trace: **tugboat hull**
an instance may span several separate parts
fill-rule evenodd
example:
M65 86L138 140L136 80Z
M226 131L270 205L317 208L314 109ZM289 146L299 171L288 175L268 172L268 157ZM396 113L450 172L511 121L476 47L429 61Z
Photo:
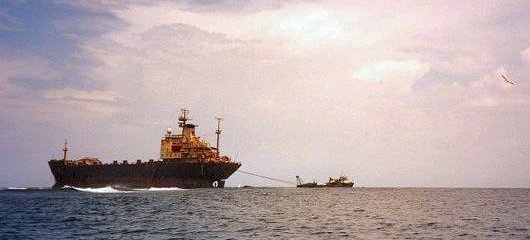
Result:
M336 179L331 178L330 177L328 182L324 184L319 184L315 182L307 183L303 183L300 177L296 176L297 183L297 187L300 188L349 188L353 187L354 183L348 180L349 179L345 176L340 176L340 177Z

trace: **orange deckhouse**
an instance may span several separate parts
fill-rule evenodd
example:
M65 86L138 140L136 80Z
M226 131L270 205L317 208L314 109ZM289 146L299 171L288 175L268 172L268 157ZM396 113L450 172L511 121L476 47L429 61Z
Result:
M195 129L197 125L187 122L191 119L188 118L188 110L183 109L179 119L179 125L182 129L181 134L175 134L171 128L168 128L161 142L160 155L160 159L167 161L174 161L197 162L201 163L212 162L229 162L230 158L226 156L219 156L218 146L219 142L219 135L221 132L219 125L220 118L217 118L218 122L218 129L216 130L217 138L217 147L211 147L209 143L203 140L195 134Z

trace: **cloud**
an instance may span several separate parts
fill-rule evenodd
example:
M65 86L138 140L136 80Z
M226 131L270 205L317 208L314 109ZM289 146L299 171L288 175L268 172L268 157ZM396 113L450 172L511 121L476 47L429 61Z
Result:
M184 10L191 12L203 13L210 12L240 13L251 13L260 12L265 10L276 9L281 8L287 2L274 0L275 1L265 1L251 0L242 2L237 0L226 0L222 1L210 0L187 0L189 1L184 1L185 5Z
M372 82L390 82L393 89L399 92L409 92L415 81L423 77L426 73L430 71L430 64L415 60L381 60L363 67L353 73L353 78L357 80Z
M186 49L190 51L198 50L206 52L221 50L228 46L235 48L240 47L243 41L236 39L229 39L224 34L218 33L211 33L200 29L192 25L180 24L172 24L168 25L162 25L156 26L138 35L140 37L136 43L140 45L151 44L156 43L156 46L150 46L150 48L155 49L177 50L182 51Z
M364 67L355 72L352 76L356 79L364 81L391 81L395 79L405 78L413 81L420 78L429 71L430 67L428 63L424 63L417 60L405 60L401 61L387 60L382 60Z
M486 110L493 114L498 111L505 112L525 112L530 104L530 97L525 93L525 89L529 86L523 82L516 85L512 85L504 82L500 75L502 74L507 76L516 75L516 70L512 67L510 71L505 67L500 67L492 71L484 74L479 79L469 82L457 82L453 80L452 82L440 82L437 84L420 89L416 89L415 95L408 99L415 105L422 105L422 109L429 109L433 108L439 111L481 111L483 114Z
M17 84L17 81L24 79L32 79L37 82L51 82L62 77L62 73L51 68L49 62L45 59L33 56L25 56L19 57L0 58L0 96L12 96L25 89Z
M112 102L116 102L119 98L115 92L111 91L88 91L78 90L67 88L60 90L52 90L44 93L44 98L55 99L81 101Z
M419 4L411 5L398 2L360 2L354 5L347 1L266 3L262 2L143 2L67 1L82 10L95 14L77 21L67 21L58 16L46 31L66 35L74 47L60 50L75 61L51 62L42 57L11 58L1 55L0 89L11 89L0 94L2 109L0 121L17 122L13 120L44 119L57 125L53 132L67 131L82 143L79 152L97 152L104 159L120 158L155 157L160 133L174 122L172 118L180 107L189 108L200 126L199 134L209 140L214 130L214 115L224 117L223 151L231 155L238 155L248 169L260 169L262 173L291 177L294 168L298 174L321 179L343 171L368 186L526 186L524 170L508 182L507 177L514 168L530 169L523 155L517 155L530 140L528 104L530 85L520 79L527 79L529 72L520 63L528 60L527 14L520 14L528 3L484 3L477 12L475 4L463 2ZM53 88L39 89L12 82L23 78L54 82ZM497 76L501 71L520 81L516 86L505 86ZM235 176L230 181L247 182L252 180ZM503 139L511 144L497 145L494 139ZM483 172L477 170L476 166L489 166ZM123 145L110 148L108 142ZM39 144L48 147L49 139Z
M527 48L521 52L521 56L524 62L529 63L530 63L530 47Z
M213 113L234 114L225 122L228 132L238 132L237 137L226 135L226 150L238 151L241 159L254 159L246 162L249 168L259 168L266 172L279 172L273 166L302 166L298 159L303 158L305 164L322 165L321 159L327 158L330 152L348 159L363 159L371 164L355 162L356 167L367 169L377 166L392 175L398 172L396 165L409 166L410 171L402 174L404 178L414 174L428 182L420 172L465 165L454 161L466 156L468 149L478 149L474 142L490 134L472 123L499 110L513 111L525 96L502 95L516 90L505 89L498 81L495 70L506 63L494 57L499 54L495 36L490 30L492 23L479 24L488 19L487 14L466 14L474 7L463 4L461 13L442 6L410 6L376 4L354 6L344 3L324 4L314 3L295 3L240 12L233 8L227 11L188 4L162 2L150 5L130 4L125 8L111 9L111 13L124 24L118 29L95 39L84 39L80 44L87 55L101 63L92 69L92 78L105 82L107 88L120 95L120 105L124 108L117 119L127 119L123 124L142 126L152 121L163 125L165 116L173 116L178 105L190 108L199 121L206 121L200 132L208 133L208 119ZM432 70L452 77L442 82L429 78ZM431 82L426 89L411 89L419 80ZM336 161L321 168L331 174L336 170ZM507 53L520 53L515 47L501 50ZM496 9L503 14L506 10L487 4L486 9ZM481 113L471 117L463 113L474 111ZM489 127L497 128L499 123L493 122ZM490 153L503 152L498 149L490 149ZM140 139L146 147L152 143ZM451 173L457 178L464 179L457 173ZM454 146L455 141L465 147ZM141 135L153 134L144 131ZM331 121L335 127L328 127Z
M24 27L22 23L15 17L9 14L6 10L2 9L0 9L0 31L17 32L23 31Z
M88 0L90 1L84 0L73 1L65 0L52 0L57 4L64 4L84 9L84 10L98 12L106 12L112 9L123 9L127 8L128 4L140 4L148 2L146 1L139 0L123 1L112 1L92 0Z
M0 119L20 120L37 118L42 122L50 122L54 123L61 122L69 124L63 121L74 122L79 119L91 119L98 121L119 112L120 108L115 105L119 99L119 94L109 90L104 91L98 90L82 90L65 87L63 81L65 73L55 69L48 60L33 56L16 56L8 59L0 59L0 105L3 110ZM83 115L90 111L90 117Z
M499 106L499 104L498 100L495 99L490 97L486 97L479 99L475 100L470 103L471 106L480 107L495 107Z

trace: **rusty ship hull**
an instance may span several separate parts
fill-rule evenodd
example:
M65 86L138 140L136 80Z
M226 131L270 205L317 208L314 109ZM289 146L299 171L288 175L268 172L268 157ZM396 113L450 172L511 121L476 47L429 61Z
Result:
M49 166L55 179L55 183L54 188L59 188L67 185L69 186L85 188L97 188L109 186L117 186L131 188L172 187L176 187L185 189L198 188L207 188L224 187L224 181L234 173L241 165L240 163L228 162L188 163L180 161L157 161L141 162L133 164L110 164L88 165L69 165L60 160L50 160Z

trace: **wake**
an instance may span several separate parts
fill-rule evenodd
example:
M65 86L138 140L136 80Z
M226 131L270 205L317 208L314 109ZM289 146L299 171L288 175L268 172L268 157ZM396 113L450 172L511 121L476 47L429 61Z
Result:
M126 188L114 186L108 186L100 188L82 188L70 186L64 186L63 189L68 189L70 188L79 191L83 192L96 193L125 193L146 192L155 192L176 191L180 191L185 190L187 189L176 188L178 187L159 188L151 187L153 188L142 189L138 189Z

